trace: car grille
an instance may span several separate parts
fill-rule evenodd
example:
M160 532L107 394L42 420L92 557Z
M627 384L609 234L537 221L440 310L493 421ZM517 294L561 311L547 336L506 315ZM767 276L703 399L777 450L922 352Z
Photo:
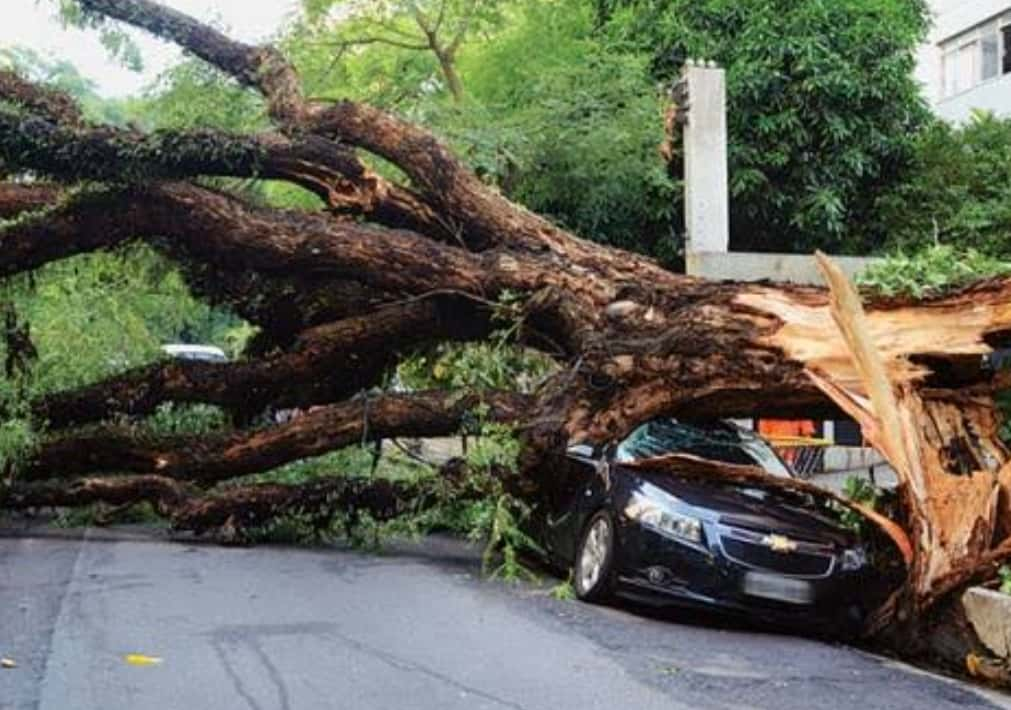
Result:
M727 529L721 536L721 544L726 557L744 565L793 576L818 577L827 575L832 569L834 558L830 547L813 543L794 540L798 548L790 552L778 552L771 549L765 541L766 534L738 529Z

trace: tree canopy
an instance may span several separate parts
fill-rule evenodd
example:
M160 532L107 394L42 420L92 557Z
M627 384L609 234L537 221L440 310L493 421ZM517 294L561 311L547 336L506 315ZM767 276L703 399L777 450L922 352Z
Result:
M817 247L837 252L863 252L883 243L887 235L875 228L876 198L901 179L914 151L914 135L929 119L918 84L912 75L916 49L925 36L930 16L922 0L767 1L683 0L614 0L599 3L603 31L611 42L648 53L653 77L670 82L688 58L714 60L727 71L728 117L732 247L742 250L803 252Z

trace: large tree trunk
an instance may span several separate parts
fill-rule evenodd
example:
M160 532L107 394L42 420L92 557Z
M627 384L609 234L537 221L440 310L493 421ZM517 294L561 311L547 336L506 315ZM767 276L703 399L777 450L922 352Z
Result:
M248 137L209 132L148 135L87 125L66 97L1 73L0 159L37 180L0 185L0 217L19 216L1 227L0 274L16 274L71 255L143 238L182 262L196 292L215 302L228 303L266 331L263 352L231 364L159 364L36 401L33 410L59 434L44 443L23 476L8 488L4 501L9 506L156 500L180 526L206 529L210 521L262 519L271 512L328 501L320 490L273 488L227 490L206 501L183 481L218 482L368 438L451 433L478 395L417 393L385 398L341 400L378 383L402 349L429 342L484 337L510 307L520 342L555 357L560 370L529 399L486 394L497 417L514 422L522 437L521 476L530 489L552 473L551 461L572 441L613 441L644 420L661 415L851 415L899 474L902 512L897 522L873 516L908 564L908 580L876 615L872 628L883 631L897 618L913 622L968 581L993 574L994 565L1011 552L1011 472L992 399L1001 379L983 366L983 358L1011 336L1011 280L995 280L927 301L872 301L864 304L829 260L821 259L830 289L702 280L668 272L649 259L581 240L487 188L429 132L374 108L351 102L319 104L303 99L296 72L274 48L247 46L149 0L79 0L85 11L141 27L188 50L265 97L278 132ZM100 424L121 414L147 414L162 401L215 403L246 415L270 406L326 406L283 427L192 439L141 441ZM188 180L205 174L286 179L320 195L320 211L298 212L264 208ZM676 472L782 485L758 472L679 461ZM371 153L399 166L411 184L393 185L367 170L356 151ZM59 186L83 179L108 183L100 190L65 192ZM401 502L419 492L401 487L394 496ZM101 473L136 474L125 478L94 478ZM65 483L60 475L90 475Z

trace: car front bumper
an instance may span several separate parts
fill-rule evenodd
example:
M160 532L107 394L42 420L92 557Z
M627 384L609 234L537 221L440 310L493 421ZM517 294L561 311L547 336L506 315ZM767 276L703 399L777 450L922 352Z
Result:
M715 524L706 524L706 542L698 545L677 540L632 521L619 522L616 561L616 593L625 598L651 605L676 605L714 610L752 620L787 626L809 633L852 633L860 624L864 615L861 590L867 569L844 571L832 564L827 574L816 576L799 576L778 574L728 557L721 546ZM746 579L755 573L784 580L784 584L804 587L810 596L802 602L759 596L746 591Z

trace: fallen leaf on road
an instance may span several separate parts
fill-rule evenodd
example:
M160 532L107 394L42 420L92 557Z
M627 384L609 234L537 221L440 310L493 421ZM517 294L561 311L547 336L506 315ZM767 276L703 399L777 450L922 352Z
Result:
M17 663L11 658L4 657L0 659L0 667L7 669L12 669L17 667Z
M127 664L135 666L152 666L162 663L162 659L158 657L154 657L141 654L126 654L123 659Z

